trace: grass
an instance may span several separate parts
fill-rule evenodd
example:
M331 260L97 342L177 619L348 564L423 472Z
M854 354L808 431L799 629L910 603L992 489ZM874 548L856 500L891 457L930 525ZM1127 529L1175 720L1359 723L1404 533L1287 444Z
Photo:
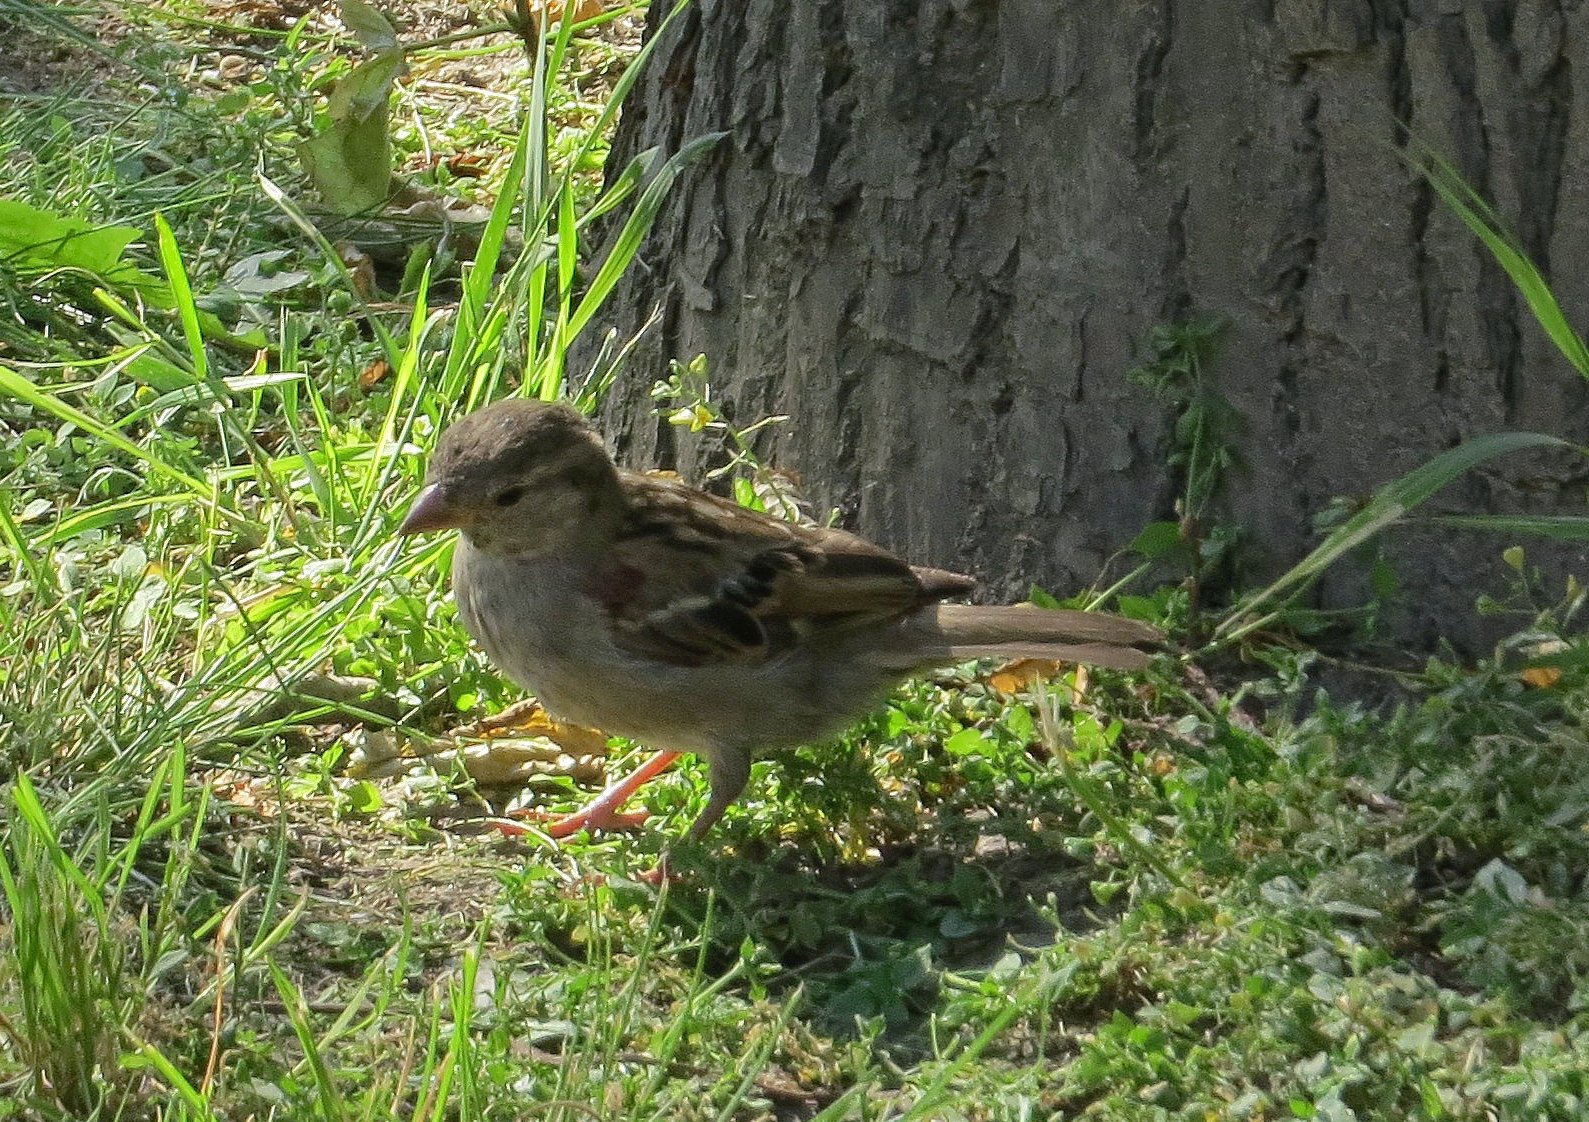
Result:
M1215 645L1193 662L1026 688L968 666L907 687L844 740L757 766L750 795L707 844L675 847L676 881L660 894L637 880L706 798L699 768L662 780L645 797L658 818L635 837L547 843L499 838L481 823L508 796L486 780L506 760L528 798L561 808L643 749L616 741L527 741L517 732L461 752L446 730L517 699L465 641L445 594L445 549L392 538L435 432L461 410L511 391L594 400L625 371L618 338L592 371L564 367L670 185L713 140L646 157L605 189L598 173L629 46L556 29L527 55L512 40L442 42L414 51L392 132L398 160L432 196L489 210L467 253L417 240L368 279L327 241L294 153L330 77L347 72L350 44L307 22L267 35L130 9L119 57L158 96L110 98L72 91L0 103L0 196L56 235L0 262L0 1088L0 1118L585 1119L1579 1119L1589 1098L1588 669L1569 645L1583 590L1546 588L1519 547L1506 551L1516 579L1484 604L1515 619L1517 637L1477 665L1436 657L1417 674L1371 672L1272 637L1312 578L1477 461L1555 438L1503 433L1455 450L1381 491L1289 575L1202 622ZM1156 371L1189 419L1181 471L1189 519L1206 518L1230 432L1170 334ZM464 113L445 65L503 63L502 90ZM170 77L237 47L253 67L243 84L215 89ZM1123 598L1130 610L1183 621L1198 613L1183 587ZM1576 337L1521 255L1513 271L1568 344ZM665 410L716 425L704 387L678 385ZM478 154L487 174L460 178L428 154ZM1448 179L1447 198L1488 231L1494 218ZM755 499L758 466L743 442L737 492ZM618 248L597 253L589 224L604 209Z

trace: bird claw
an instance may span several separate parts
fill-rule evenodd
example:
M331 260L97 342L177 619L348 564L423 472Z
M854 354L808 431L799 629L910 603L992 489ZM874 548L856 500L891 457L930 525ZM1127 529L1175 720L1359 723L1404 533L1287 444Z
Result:
M635 879L654 888L660 889L668 885L678 883L681 878L675 875L670 869L666 851L660 858L657 865L654 869L638 874Z
M548 823L541 831L554 839L566 838L582 830L597 832L624 832L636 829L649 820L648 812L640 811L625 813L619 810L640 787L672 765L680 753L670 751L657 753L632 773L611 785L586 806L570 814L557 817L535 809L517 812L514 817L527 818ZM503 829L503 833L520 834L529 832L528 828Z

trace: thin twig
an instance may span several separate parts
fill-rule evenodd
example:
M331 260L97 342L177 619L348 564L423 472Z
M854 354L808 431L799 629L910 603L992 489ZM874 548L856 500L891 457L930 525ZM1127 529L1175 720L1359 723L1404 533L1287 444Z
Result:
M227 911L218 927L214 942L215 952L215 991L212 1020L212 1038L206 1067L200 1086L200 1093L206 1097L210 1094L219 1065L221 1054L226 988L225 978L228 971L226 950L242 909L247 902L258 890L258 885L250 885L237 899Z

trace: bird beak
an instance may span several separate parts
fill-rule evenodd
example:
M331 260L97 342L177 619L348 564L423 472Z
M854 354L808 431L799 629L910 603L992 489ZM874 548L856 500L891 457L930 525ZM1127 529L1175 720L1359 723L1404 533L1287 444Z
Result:
M422 490L399 528L399 534L408 535L457 528L462 525L462 519L437 484L430 484Z

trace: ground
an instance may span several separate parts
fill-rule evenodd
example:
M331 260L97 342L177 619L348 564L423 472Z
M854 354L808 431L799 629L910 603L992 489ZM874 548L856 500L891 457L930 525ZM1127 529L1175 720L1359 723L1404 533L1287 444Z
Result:
M639 797L654 816L633 834L563 842L493 826L519 806L568 810L646 749L547 721L469 646L446 595L447 543L394 538L439 427L470 403L527 389L594 403L610 378L657 381L660 415L715 433L739 453L716 485L763 504L775 475L714 409L705 370L627 370L618 339L594 372L562 368L570 337L596 330L609 245L639 244L651 194L690 169L664 152L629 179L604 166L606 109L639 42L634 12L548 47L545 130L519 128L538 101L524 41L508 32L439 42L495 15L433 4L391 11L411 57L392 90L391 159L405 182L402 250L365 268L369 218L340 216L299 160L300 141L332 129L331 84L364 57L329 6L8 7L13 34L0 110L0 653L0 1088L1 1118L1358 1119L1579 1119L1589 1096L1589 689L1573 629L1583 589L1546 585L1518 543L1497 541L1514 580L1473 597L1514 635L1489 659L1314 646L1318 619L1251 592L1209 604L1188 580L1130 584L1107 605L1167 627L1167 653L1134 676L1058 666L957 666L905 687L840 741L758 764L745 799L704 842L682 838L706 796L702 768L690 763ZM460 246L455 231L505 198L521 213ZM668 847L671 879L646 881ZM601 241L586 215L611 208Z

